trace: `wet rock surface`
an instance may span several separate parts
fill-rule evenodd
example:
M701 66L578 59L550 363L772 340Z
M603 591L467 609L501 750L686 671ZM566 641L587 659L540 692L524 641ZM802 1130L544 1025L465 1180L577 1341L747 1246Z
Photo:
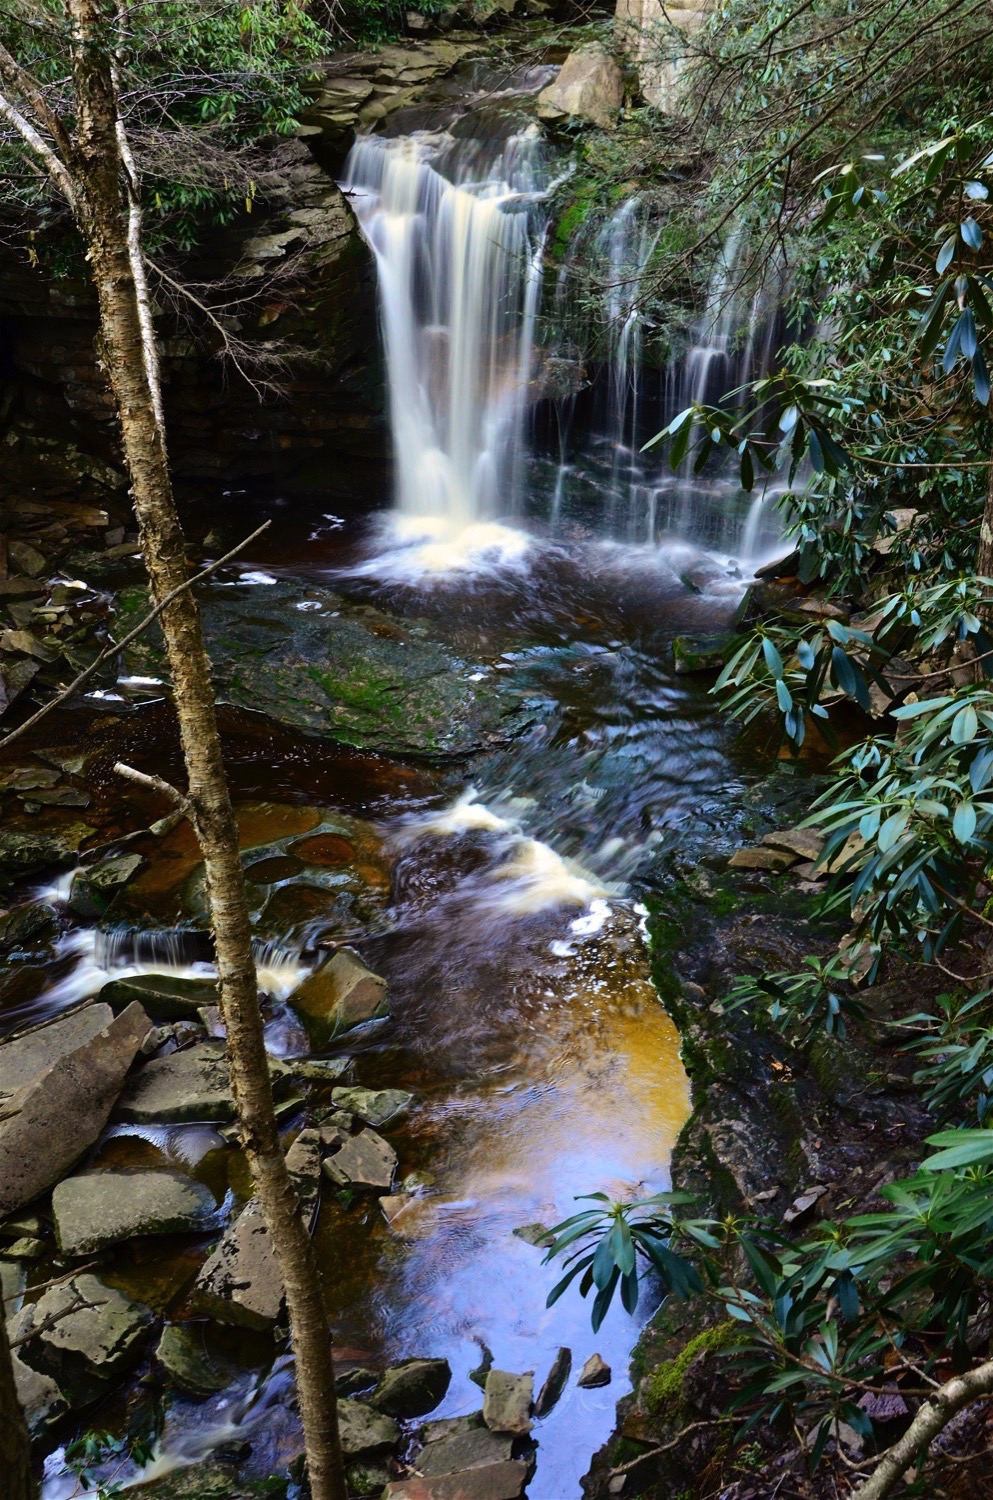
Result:
M236 1118L224 1043L207 1041L147 1062L129 1082L118 1101L115 1116L118 1120L140 1123L228 1122ZM289 1081L289 1069L277 1059L270 1059L270 1070L275 1088L286 1087Z
M447 1360L412 1359L387 1370L368 1399L370 1404L379 1410L399 1419L408 1419L425 1415L439 1405L448 1390L452 1376L451 1368Z
M533 1402L533 1377L529 1375L518 1375L492 1368L487 1374L484 1390L483 1419L487 1427L494 1432L520 1436L527 1434L533 1425L530 1418Z
M13 1093L5 1102L0 1130L0 1218L29 1201L59 1180L98 1138L123 1088L127 1074L149 1030L149 1019L139 1005L133 1003L117 1017Z
M91 1255L110 1245L138 1236L203 1231L216 1211L215 1199L208 1188L175 1171L88 1172L64 1179L53 1191L52 1208L59 1249L68 1256Z
M37 1301L17 1315L11 1330L13 1338L20 1338L19 1357L35 1371L54 1380L70 1407L94 1401L139 1358L152 1321L151 1312L93 1275L84 1273L49 1289Z
M352 746L400 756L444 758L507 743L528 723L529 711L512 688L473 681L473 665L439 642L424 620L399 620L369 605L350 605L329 590L275 581L270 585L203 590L200 597L204 629L219 695L230 703L264 711L282 723L308 734L326 736ZM151 634L127 649L127 666L131 673L161 675L162 647ZM125 591L119 600L117 627L125 631L148 607L145 589Z
M367 1021L379 1018L388 1013L387 982L369 969L354 950L346 947L340 949L311 975L291 996L290 1003L317 1041L327 1040Z

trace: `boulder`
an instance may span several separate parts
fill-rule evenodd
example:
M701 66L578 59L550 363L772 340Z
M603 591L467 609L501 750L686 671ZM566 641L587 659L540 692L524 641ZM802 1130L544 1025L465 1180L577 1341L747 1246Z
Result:
M529 1432L532 1426L530 1419L533 1400L533 1378L531 1374L519 1375L491 1368L487 1375L484 1393L483 1418L490 1431L522 1436Z
M386 981L368 969L356 952L344 946L309 977L290 997L289 1003L305 1023L313 1040L319 1044L355 1026L388 1013Z
M284 1291L272 1241L258 1201L252 1198L202 1267L193 1290L192 1300L196 1309L221 1321L262 1331L268 1330L277 1321L282 1307Z
M383 1492L382 1500L516 1500L524 1494L531 1467L526 1462L517 1460L503 1462L435 1476L419 1476L391 1482Z
M231 1122L236 1112L231 1091L229 1070L224 1042L213 1040L147 1062L123 1091L115 1112L115 1119L137 1123ZM270 1058L269 1069L275 1091L286 1090L290 1081L290 1071L285 1064Z
M403 1117L408 1110L414 1096L406 1091L394 1089L372 1090L355 1087L345 1087L332 1090L332 1101L336 1108L352 1113L367 1124L378 1127Z
M92 919L102 917L108 910L119 893L148 862L140 855L132 853L120 855L87 869L78 871L73 878L68 903L71 910L80 917Z
M53 1379L72 1408L101 1397L112 1382L136 1362L153 1317L150 1311L92 1275L84 1273L48 1289L39 1300L20 1313L26 1324L20 1331L28 1336L17 1352L32 1369Z
M331 1148L333 1153L323 1161L323 1172L338 1186L389 1192L397 1166L397 1153L375 1132L368 1127L352 1137L339 1129L322 1130L321 1135L323 1143Z
M602 129L614 129L623 100L623 79L620 68L601 43L592 43L569 53L555 80L538 95L537 112L540 118L554 122L566 118L588 122Z
M8 1096L43 1072L57 1061L92 1039L113 1021L113 1012L105 1004L91 1004L65 1014L0 1045L0 1095Z
M205 1396L223 1389L230 1383L230 1373L216 1367L204 1349L202 1329L199 1325L171 1324L164 1328L155 1352L156 1361L171 1385L193 1396Z
M374 1459L350 1465L346 1472L346 1480L349 1493L359 1496L369 1496L380 1497L385 1487L390 1483L392 1475L385 1463Z
M31 940L50 935L57 923L57 914L54 907L44 902L33 901L16 907L0 915L0 951L5 952L20 948Z
M610 1384L612 1373L610 1368L598 1353L594 1353L586 1360L576 1383L580 1388L587 1389L598 1388Z
M99 999L116 1011L134 1000L139 1001L154 1020L198 1020L201 1007L216 1005L218 998L217 984L215 980L186 978L169 974L149 974L111 981L101 989Z
M676 673L681 675L719 671L725 665L729 644L735 637L729 632L696 635L677 635L673 641L673 656Z
M217 1212L215 1200L209 1189L177 1171L112 1171L87 1172L67 1178L56 1186L51 1200L58 1245L63 1254L73 1256L90 1255L116 1243L138 1236L202 1231Z
M139 1004L132 1004L120 1015L21 1087L5 1102L0 1132L0 1219L22 1206L59 1181L98 1137L110 1115L134 1059L149 1030L149 1019Z
M439 1405L448 1390L452 1373L448 1360L414 1358L387 1369L369 1400L369 1404L388 1415L401 1419L408 1419L425 1415Z
M54 1380L49 1376L33 1369L20 1359L18 1350L14 1349L10 1354L16 1392L32 1438L38 1438L58 1422L68 1411L68 1403ZM30 1325L31 1317L29 1310L16 1315L9 1323L8 1332L11 1339L19 1338Z
M338 1419L342 1450L346 1460L354 1459L395 1447L400 1442L401 1430L397 1422L387 1415L374 1410L363 1403L343 1397L338 1403Z
M550 1370L535 1400L534 1413L536 1417L542 1418L548 1415L560 1398L570 1374L572 1365L571 1351L565 1347L560 1347L554 1359Z
M448 1474L506 1461L511 1459L514 1439L511 1435L492 1432L483 1422L481 1413L468 1417L457 1418L448 1423L432 1424L449 1429L439 1437L427 1442L415 1461L415 1466L420 1474L431 1476Z
M72 859L78 852L81 846L94 832L93 826L79 822L65 825L56 832L41 834L12 830L0 831L0 885L11 886L15 881Z

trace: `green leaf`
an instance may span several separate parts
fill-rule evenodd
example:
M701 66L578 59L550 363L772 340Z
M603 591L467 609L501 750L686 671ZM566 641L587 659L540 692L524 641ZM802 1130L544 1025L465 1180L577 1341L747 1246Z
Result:
M921 1166L922 1171L930 1172L943 1171L984 1162L993 1162L993 1129L975 1130L964 1129L943 1132L927 1137L928 1145L945 1147L934 1155L925 1159Z
M953 833L960 843L965 844L971 840L975 832L977 824L977 815L975 806L972 802L964 801L957 806L953 820Z

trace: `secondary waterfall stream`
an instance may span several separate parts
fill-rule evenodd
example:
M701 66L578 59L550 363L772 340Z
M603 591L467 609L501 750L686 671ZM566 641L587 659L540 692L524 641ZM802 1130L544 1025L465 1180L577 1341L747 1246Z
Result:
M506 707L506 732L490 734L470 759L407 764L274 733L250 715L229 730L229 757L257 921L270 1050L293 1058L310 1050L285 997L337 942L349 940L389 983L392 1021L344 1039L364 1083L413 1091L411 1118L392 1132L403 1185L383 1213L377 1200L324 1203L315 1237L342 1360L377 1365L414 1355L448 1357L454 1377L438 1417L478 1411L482 1396L469 1375L484 1361L543 1380L559 1346L571 1348L575 1371L596 1350L613 1369L609 1387L568 1391L538 1427L534 1500L576 1500L592 1455L609 1434L638 1325L654 1308L647 1288L636 1321L617 1310L594 1338L587 1303L571 1293L550 1311L544 1301L559 1272L543 1266L530 1229L567 1216L578 1193L660 1190L689 1099L675 1032L652 987L640 897L656 860L687 821L720 823L725 797L741 788L727 732L704 688L673 671L672 635L725 624L753 560L776 533L766 500L744 501L727 475L673 475L639 449L674 401L726 387L767 357L773 336L767 307L713 295L672 369L645 366L646 316L637 292L660 229L648 205L633 197L575 235L552 278L547 271L554 193L570 163L554 159L535 126L515 117L491 134L427 132L357 142L344 182L377 261L395 464L394 510L375 521L339 522L332 480L322 517L301 517L297 551L286 540L205 585L204 599L231 589L247 619L268 588L286 590L285 614L329 623L351 616L384 639L441 643L472 690ZM45 977L22 979L4 1020L40 1020L127 972L209 973L197 850L183 827L165 837L128 897L144 903L145 923L75 922ZM294 1449L286 1359L247 1335L217 1343L233 1374L223 1390L202 1400L173 1393L160 1412L154 1473L196 1461L234 1439L249 1443L248 1472L263 1477ZM213 1129L197 1125L168 1132L116 1126L97 1147L96 1165L181 1162L216 1191L243 1200L248 1186ZM204 1246L114 1262L115 1282L171 1319L190 1315L183 1298ZM556 323L570 305L579 259L603 276L598 367L552 391L555 365L577 369L572 341L556 342ZM117 753L144 769L162 769L169 734L154 703L90 732L109 766ZM49 1458L46 1500L62 1500L73 1491L58 1451ZM64 911L65 879L44 894Z

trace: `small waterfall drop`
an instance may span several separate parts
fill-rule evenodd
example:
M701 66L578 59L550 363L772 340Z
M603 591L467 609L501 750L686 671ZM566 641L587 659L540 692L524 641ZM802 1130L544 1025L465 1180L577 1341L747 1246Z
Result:
M441 518L455 529L514 513L522 475L524 428L540 280L547 172L540 134L531 126L518 135L492 142L423 134L398 139L366 138L358 140L348 161L345 188L377 260L396 464L398 509L405 518Z

